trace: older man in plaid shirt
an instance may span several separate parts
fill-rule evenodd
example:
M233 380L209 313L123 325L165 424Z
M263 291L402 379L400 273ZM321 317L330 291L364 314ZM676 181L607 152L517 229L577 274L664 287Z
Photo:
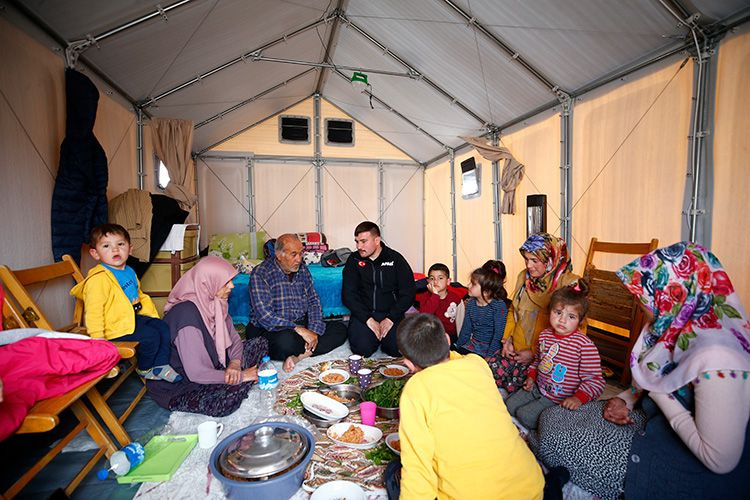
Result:
M275 241L275 257L268 258L254 269L250 276L250 291L251 317L247 332L250 337L262 336L268 340L271 359L284 361L283 369L287 372L291 371L297 362L307 357L327 353L344 343L347 337L346 327L339 321L323 321L321 304L309 271L302 261L303 246L297 236L292 234L283 234Z

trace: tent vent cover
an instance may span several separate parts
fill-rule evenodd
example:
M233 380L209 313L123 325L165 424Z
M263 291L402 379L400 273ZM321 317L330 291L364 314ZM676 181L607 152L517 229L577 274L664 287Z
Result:
M310 135L309 131L310 127L310 118L301 116L281 116L279 129L280 131L280 142L309 143L310 141Z

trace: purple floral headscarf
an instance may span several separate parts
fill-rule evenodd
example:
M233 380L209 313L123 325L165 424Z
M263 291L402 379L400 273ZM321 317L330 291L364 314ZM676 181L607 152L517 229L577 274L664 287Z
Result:
M750 323L728 276L718 259L710 252L696 243L681 242L654 251L639 258L617 271L618 276L627 288L654 316L654 322L644 327L631 352L630 365L634 380L641 388L663 392L671 392L683 386L703 372L711 370L750 370Z

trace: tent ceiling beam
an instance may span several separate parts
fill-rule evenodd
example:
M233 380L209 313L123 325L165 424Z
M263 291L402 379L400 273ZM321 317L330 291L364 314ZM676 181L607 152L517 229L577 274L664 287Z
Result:
M338 38L338 29L340 25L340 18L338 14L344 12L347 4L349 0L338 0L335 10L332 14L335 15L331 27L329 35L328 42L325 47L325 51L321 62L330 62L333 48ZM328 72L324 70L319 75L316 85L315 93L321 94L328 75Z
M388 110L409 124L417 130L447 150L450 147L423 129L418 125L386 103L381 99L376 96L369 90L363 90L362 93L367 95ZM351 78L340 71L337 68L334 73L347 81L351 81Z
M514 61L522 67L537 80L554 93L560 102L564 102L570 99L570 95L562 89L529 62L507 43L490 31L473 17L466 12L450 0L441 0L456 13L466 20L468 25L476 29L483 34L509 56Z
M447 98L451 103L463 111L485 127L492 128L491 122L472 110L455 96L444 89L405 60L391 51L387 46L372 36L359 26L347 18L343 13L339 13L340 19L350 28L354 30L371 43L380 49L383 53L391 58L406 68L410 74L413 74L415 78L424 82L435 91Z
M217 152L196 155L202 159L223 160L244 160L251 159L257 163L271 163L275 162L290 163L313 163L316 157L306 156L263 155L256 155L251 153L241 154L233 152L229 153ZM381 164L385 166L395 166L412 168L422 166L417 162L409 162L394 160L333 157L328 158L323 158L326 164L359 164L377 166Z
M240 62L245 62L252 59L254 54L259 54L264 50L289 40L289 39L315 28L322 24L326 24L335 18L335 14L331 14L306 25L288 34L284 35L253 50L245 53L238 57L224 63L194 78L146 100L139 104L144 108L154 105L158 101L174 93L184 89L202 81L202 80L211 76Z
M277 84L263 91L208 118L198 123L194 127L194 129L198 129L239 109L285 86L289 83L303 77L309 73L316 70L315 68L311 68Z
M376 69L364 68L357 66L345 66L327 63L320 63L283 58L269 57L262 55L262 53L253 54L251 61L259 61L307 66L311 67L327 69L342 69L367 73L388 75L389 76L404 77L414 79L419 79L419 75L412 73L398 72Z
M87 34L85 38L70 42L66 48L65 53L67 67L74 68L80 53L93 46L98 46L99 42L109 37L127 30L155 18L160 17L165 21L168 21L167 12L178 8L189 3L194 0L180 0L164 8L157 4L156 9L152 12L127 22L98 35Z

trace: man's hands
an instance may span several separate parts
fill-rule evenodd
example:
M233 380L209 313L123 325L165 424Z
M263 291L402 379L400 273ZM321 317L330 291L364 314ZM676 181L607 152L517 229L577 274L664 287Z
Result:
M249 368L242 371L242 382L257 381L258 379L258 369L257 365Z
M294 328L296 333L302 337L305 342L305 351L313 352L317 346L318 342L318 335L314 332L302 326L298 326Z
M622 398L618 397L615 397L608 400L604 407L603 414L604 419L619 425L625 425L633 422L630 416L630 411Z
M371 317L367 320L366 324L370 330L374 333L376 337L379 341L383 339L389 332L393 326L393 322L388 317L379 322Z

